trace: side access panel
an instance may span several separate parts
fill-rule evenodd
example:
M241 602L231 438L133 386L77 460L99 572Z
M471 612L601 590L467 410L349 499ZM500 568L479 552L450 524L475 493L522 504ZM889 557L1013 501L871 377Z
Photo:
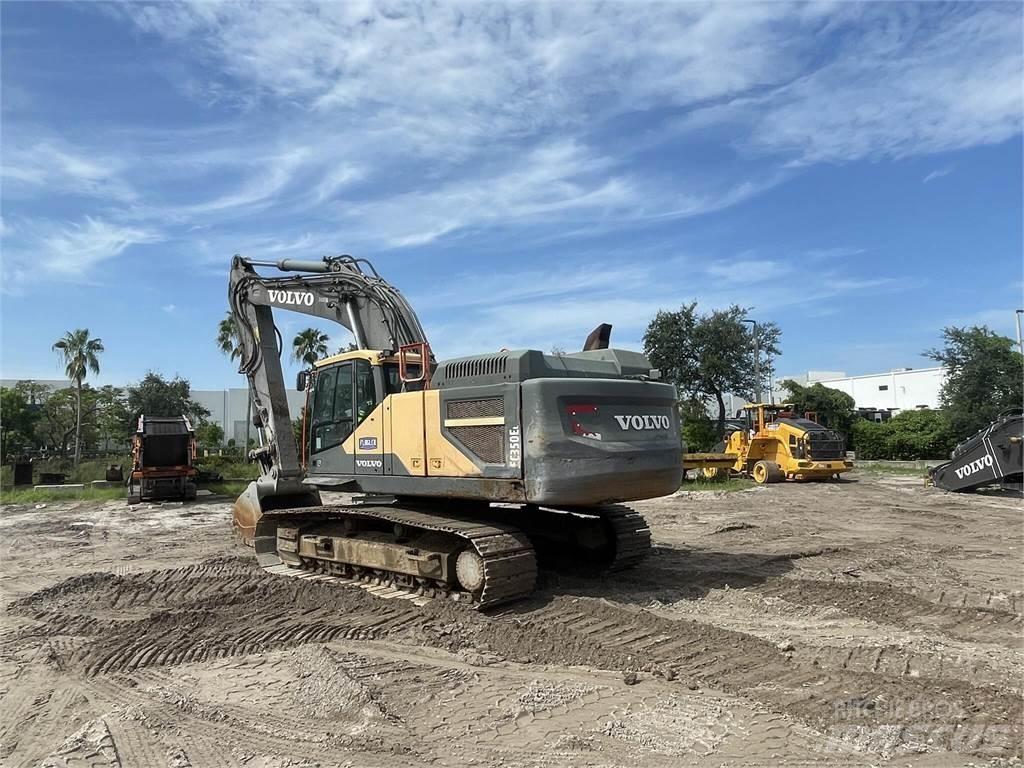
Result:
M426 457L424 433L424 392L420 391L389 395L384 402L384 433L387 437L384 450L384 474L400 476L417 476L421 477L426 475Z

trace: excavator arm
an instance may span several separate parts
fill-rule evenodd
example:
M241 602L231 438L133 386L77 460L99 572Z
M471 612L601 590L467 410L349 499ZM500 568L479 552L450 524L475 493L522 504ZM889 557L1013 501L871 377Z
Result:
M413 309L398 290L381 278L367 261L347 256L325 257L320 261L286 260L261 262L236 255L232 261L228 292L229 308L237 329L240 352L240 372L247 377L253 408L253 422L260 431L260 446L249 454L260 463L261 475L236 503L248 508L254 526L260 512L272 507L319 505L319 494L303 485L304 472L293 435L281 359L282 341L273 320L274 307L331 320L352 331L358 348L396 352L403 346L426 342L426 336ZM256 267L272 267L291 275L268 277L256 273Z

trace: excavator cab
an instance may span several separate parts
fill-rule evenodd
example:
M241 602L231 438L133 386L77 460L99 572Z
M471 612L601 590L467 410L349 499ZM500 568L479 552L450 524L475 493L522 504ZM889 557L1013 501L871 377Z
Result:
M405 406L416 399L429 381L430 365L423 366L421 361L429 358L429 353L411 354L405 351L395 355L369 350L353 350L318 361L305 382L308 406L305 410L302 451L303 463L311 476L342 477L346 476L392 474L393 462L385 460L385 453L391 454L392 426L390 417L393 403L384 404L389 396L405 395ZM421 421L419 430L410 425L409 433L423 432Z

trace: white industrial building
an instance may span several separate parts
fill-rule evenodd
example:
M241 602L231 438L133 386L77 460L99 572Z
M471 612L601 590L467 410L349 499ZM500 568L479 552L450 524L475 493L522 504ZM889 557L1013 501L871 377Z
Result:
M816 383L845 392L853 397L857 410L895 413L901 411L927 408L934 409L939 408L939 394L945 378L945 370L941 367L923 368L901 368L882 373L848 376L842 371L810 371L797 375L783 375L775 378L771 400L777 403L785 402L787 394L780 384L784 380L793 380L802 385L809 386ZM743 396L730 394L725 397L727 415L732 416L748 402ZM709 400L708 407L709 413L717 416L717 404Z
M225 442L233 438L238 446L245 445L249 393L247 388L234 388L222 390L191 390L192 399L210 411L209 422L218 424L223 429ZM305 393L288 388L287 393L290 414L292 419L298 418L305 403ZM250 427L249 434L252 439L256 439L256 428Z
M939 394L945 379L945 371L943 367L899 368L887 372L848 377L842 372L811 371L799 376L780 376L777 381L791 379L805 385L820 383L825 386L842 391L852 396L858 410L897 411L927 408L934 409L939 407ZM777 386L774 396L777 402L784 397L784 392Z

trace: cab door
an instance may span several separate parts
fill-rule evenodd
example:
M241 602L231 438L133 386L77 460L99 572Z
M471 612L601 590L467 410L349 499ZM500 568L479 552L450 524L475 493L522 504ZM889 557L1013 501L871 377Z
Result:
M379 475L384 473L383 466L384 440L384 414L382 384L379 366L375 369L367 360L354 360L353 364L354 382L354 411L356 425L351 446L354 457L355 473Z
M309 437L310 473L316 475L350 475L355 472L354 451L347 451L342 447L354 432L354 395L353 362L347 361L337 365L321 369L316 374L311 410Z

